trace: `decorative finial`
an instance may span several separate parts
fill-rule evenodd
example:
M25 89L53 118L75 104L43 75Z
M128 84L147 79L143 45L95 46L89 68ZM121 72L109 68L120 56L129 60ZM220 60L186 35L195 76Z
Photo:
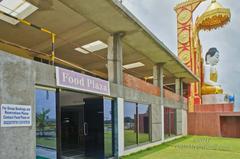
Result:
M222 27L229 22L231 18L231 14L230 9L226 8L225 8L219 3L215 0L212 0L211 3L205 12L199 17L198 18L196 22L196 25L199 30L209 30L216 29Z

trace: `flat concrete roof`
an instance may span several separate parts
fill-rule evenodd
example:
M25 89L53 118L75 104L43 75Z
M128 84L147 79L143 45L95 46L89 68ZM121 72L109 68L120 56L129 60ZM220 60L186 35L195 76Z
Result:
M30 22L48 29L57 34L56 45L56 57L67 61L76 66L78 66L90 71L104 78L107 78L107 49L100 50L93 53L85 54L80 53L74 50L76 48L97 40L100 40L106 43L109 36L115 33L120 32L124 33L123 40L123 65L141 61L145 66L132 69L127 69L123 72L131 74L139 78L143 79L146 77L152 76L153 70L153 65L159 63L165 63L164 67L165 83L170 83L174 82L175 78L182 78L186 83L198 81L198 78L187 68L179 61L177 57L132 14L117 0L96 0L92 1L80 0L57 0L46 3L42 1L28 0L30 2L40 8L26 19ZM26 47L31 49L49 54L51 53L51 38L46 34L40 31L20 23L16 25L12 25L0 20L0 39ZM10 52L17 52L14 50L0 43L0 48ZM38 56L38 54L34 53L30 56L34 57Z
M94 0L94 2L81 0L70 0L72 1L59 0L63 3L74 10L74 11L78 12L83 16L90 20L104 30L109 33L123 32L125 34L123 38L123 42L135 49L140 53L149 58L154 64L161 63L165 63L164 68L166 70L172 74L177 78L182 78L186 83L199 81L199 78L196 76L180 61L176 55L172 52L145 26L125 7L117 0Z

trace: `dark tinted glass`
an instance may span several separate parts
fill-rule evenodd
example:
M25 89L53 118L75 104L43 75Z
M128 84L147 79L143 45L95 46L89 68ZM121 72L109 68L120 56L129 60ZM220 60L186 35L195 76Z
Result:
M137 122L136 107L136 103L126 102L125 101L124 110L124 143L125 147L126 147L138 144L137 143L137 125L136 127Z
M139 126L138 131L139 129L138 134L138 141L139 143L143 143L148 142L150 138L149 133L150 132L149 129L149 107L150 109L149 105L139 104L138 105L138 128Z
M164 108L164 128L165 138L168 138L176 135L176 109L170 108Z

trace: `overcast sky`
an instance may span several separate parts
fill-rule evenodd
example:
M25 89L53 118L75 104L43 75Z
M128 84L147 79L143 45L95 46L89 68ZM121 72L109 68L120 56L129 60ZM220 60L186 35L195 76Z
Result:
M236 102L235 106L239 108L235 108L240 110L240 44L240 4L239 0L217 0L225 7L231 9L232 18L230 23L223 28L214 31L208 32L201 32L200 35L201 42L203 49L203 56L205 56L206 51L211 47L215 47L219 50L220 54L220 61L218 65L218 81L226 93L235 94ZM177 48L176 25L176 16L174 8L178 2L183 2L183 0L122 0L124 5L144 24L171 50L177 55ZM194 19L199 15L204 12L211 1L208 0L200 5L194 13Z

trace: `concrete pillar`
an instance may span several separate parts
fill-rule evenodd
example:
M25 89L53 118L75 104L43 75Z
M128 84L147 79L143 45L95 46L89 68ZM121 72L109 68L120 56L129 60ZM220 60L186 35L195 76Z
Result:
M163 67L164 63L161 63L154 65L153 70L153 85L158 86L160 89L160 96L162 100L163 98L163 78L164 76L163 71Z
M185 109L183 108L185 108L183 98L183 82L181 78L177 79L176 78L175 86L176 94L180 95L180 99L181 105L182 107L179 109L177 109L177 134L180 135L187 135L187 114Z
M26 127L0 127L0 159L31 159L35 157L36 136L35 113L34 98L35 90L34 86L36 77L35 70L32 61L21 58L14 55L9 54L0 50L0 95L0 106L3 104L29 105L32 107L32 126Z
M115 117L114 118L114 122L115 136L114 138L116 142L114 148L115 146L115 152L114 156L117 158L118 158L123 155L124 151L124 99L122 98L117 98L116 101L116 106L114 110Z
M122 84L123 82L123 74L122 63L123 59L122 54L122 43L121 39L123 35L123 33L116 33L112 35L108 38L108 80L111 82L118 84Z
M184 136L188 135L188 123L187 114L187 110L186 109L182 109L182 135L186 135Z
M183 82L182 78L179 78L175 80L175 93L179 95L180 97L180 102L182 106L182 109L184 107L183 102Z
M180 82L180 95L183 99L183 79L181 77Z
M179 79L175 79L175 93L179 95L180 95L180 88L181 90L180 86L181 88L180 83L180 79L178 78Z
M123 61L122 52L122 43L121 39L123 35L123 33L115 33L108 38L108 57L107 55L108 61L108 78L109 82L115 83L121 85L123 84L123 72L122 65ZM114 107L114 135L114 141L116 141L114 146L115 150L114 154L115 158L119 158L119 156L122 156L124 152L124 99L122 98L117 98Z
M183 133L182 130L183 123L182 118L183 115L182 112L183 114L182 109L177 109L176 112L176 123L177 135L181 135Z
M163 90L164 90L163 87L163 76L164 78L163 71L163 67L164 63L158 63L160 64L156 64L153 68L153 83L154 85L159 87L160 89L160 106L161 112L160 110L161 114L160 114L161 116L161 140L164 141L164 105Z

